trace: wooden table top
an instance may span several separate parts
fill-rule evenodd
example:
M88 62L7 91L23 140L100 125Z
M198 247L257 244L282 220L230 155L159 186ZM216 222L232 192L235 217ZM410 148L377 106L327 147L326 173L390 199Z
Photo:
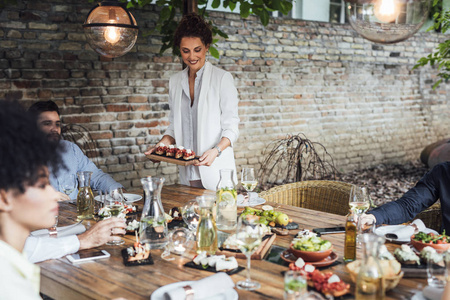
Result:
M197 280L214 274L209 272L182 266L193 257L194 253L184 254L185 258L174 254L175 260L167 261L161 258L162 250L152 250L154 265L131 267L124 266L121 254L123 248L131 246L134 242L134 236L126 235L124 239L126 243L120 246L111 246L105 245L97 248L108 251L111 255L110 259L92 261L73 265L65 258L50 260L40 263L41 271L41 292L55 299L108 299L123 297L131 300L138 299L149 299L152 292L162 286L175 282ZM252 260L251 267L251 275L253 279L261 283L261 288L253 292L237 290L240 299L282 299L284 286L282 272L287 270L287 267L263 260ZM284 205L269 203L273 205L276 209L286 213L302 228L310 229L324 227L343 226L345 220L344 216L337 215ZM172 185L163 187L162 198L163 205L166 212L171 208L182 204L200 195L207 194L213 194L213 192L181 185ZM351 291L354 292L354 285L345 269L342 259L343 254L344 234L336 234L326 235L325 239L330 240L334 246L334 251L339 257L339 264L327 269L335 273L345 281L351 284ZM417 290L418 284L426 286L426 279L403 278L397 287L386 294L386 299L409 299ZM76 206L66 203L61 203L59 222L62 226L76 223ZM288 247L298 230L291 230L289 236L278 236L273 244L284 247ZM235 283L241 280L245 280L246 270L231 276ZM239 266L246 267L246 260L238 259ZM87 226L95 220L85 221Z

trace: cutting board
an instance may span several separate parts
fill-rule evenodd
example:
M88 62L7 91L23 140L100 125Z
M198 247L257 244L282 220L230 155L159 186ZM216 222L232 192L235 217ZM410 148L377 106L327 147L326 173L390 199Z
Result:
M251 259L258 260L262 260L270 249L272 245L276 238L276 234L272 234L272 236L271 237L264 240L253 254L252 253ZM227 250L223 249L225 250L218 250L215 255L226 255L227 257L232 256L236 257L238 259L246 259L246 255L241 252L236 252L231 250Z
M193 165L199 162L198 160L199 156L197 156L194 158L189 160L185 160L181 158L177 159L173 157L168 157L164 155L150 154L151 155L146 155L149 159L171 163L183 166L186 166Z

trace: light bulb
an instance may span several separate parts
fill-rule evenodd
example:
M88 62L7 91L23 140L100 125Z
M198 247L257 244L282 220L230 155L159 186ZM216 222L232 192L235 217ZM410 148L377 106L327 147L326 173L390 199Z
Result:
M117 43L119 41L121 37L120 30L118 27L112 26L107 26L104 33L105 40L110 43L113 44ZM110 23L111 23L111 21L107 22Z
M377 19L382 22L387 23L391 23L395 21L398 16L399 13L398 8L394 1L396 0L379 0L375 3L374 8L374 14Z

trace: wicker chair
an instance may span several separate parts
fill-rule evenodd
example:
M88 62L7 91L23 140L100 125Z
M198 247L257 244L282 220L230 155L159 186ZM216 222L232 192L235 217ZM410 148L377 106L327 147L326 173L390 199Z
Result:
M98 168L98 160L100 156L98 148L96 143L93 139L88 129L83 126L76 124L68 124L62 128L62 133L63 139L74 143L79 146L85 155L90 158L90 159Z
M441 231L442 223L442 218L441 205L439 201L417 215L415 219L421 219L427 227L435 230L439 232Z
M263 198L268 201L285 204L320 211L341 215L346 215L349 210L349 200L352 184L337 181L315 180L303 181L274 187L266 191L260 193L259 197Z

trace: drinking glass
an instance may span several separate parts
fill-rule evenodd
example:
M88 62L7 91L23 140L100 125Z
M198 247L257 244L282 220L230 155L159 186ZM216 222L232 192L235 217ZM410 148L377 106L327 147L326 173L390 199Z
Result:
M307 283L306 278L302 275L300 271L289 270L285 272L284 279L284 300L298 300L303 295L307 292Z
M199 213L200 209L197 201L195 200L190 200L183 206L182 211L182 217L184 221L188 227L190 231L196 231L199 221L199 217L200 219Z
M72 174L65 177L64 178L62 183L60 183L60 188L65 194L69 196L77 187L77 179L75 174Z
M262 241L263 234L263 230L260 224L254 219L247 219L245 216L238 219L236 234L236 242L241 252L245 254L247 258L247 279L244 281L240 281L236 284L237 288L245 290L254 290L260 288L260 283L251 280L250 274L251 262L251 256L256 250Z
M242 170L241 177L241 183L243 187L247 192L247 198L250 203L250 192L252 192L256 187L258 182L257 181L254 172L254 168L248 168L244 167Z
M124 209L124 205L125 201L121 187L117 189L114 189L109 192L109 195L105 194L103 201L105 210L104 217L106 219L112 217L122 217L122 213ZM121 245L126 242L122 239L120 240L107 242L108 245ZM111 235L114 235L114 227L111 232Z
M349 201L350 208L357 216L357 236L361 235L361 227L360 216L368 210L370 206L369 195L368 191L366 187L360 187L353 185L351 189ZM357 244L361 245L360 239L357 237Z

